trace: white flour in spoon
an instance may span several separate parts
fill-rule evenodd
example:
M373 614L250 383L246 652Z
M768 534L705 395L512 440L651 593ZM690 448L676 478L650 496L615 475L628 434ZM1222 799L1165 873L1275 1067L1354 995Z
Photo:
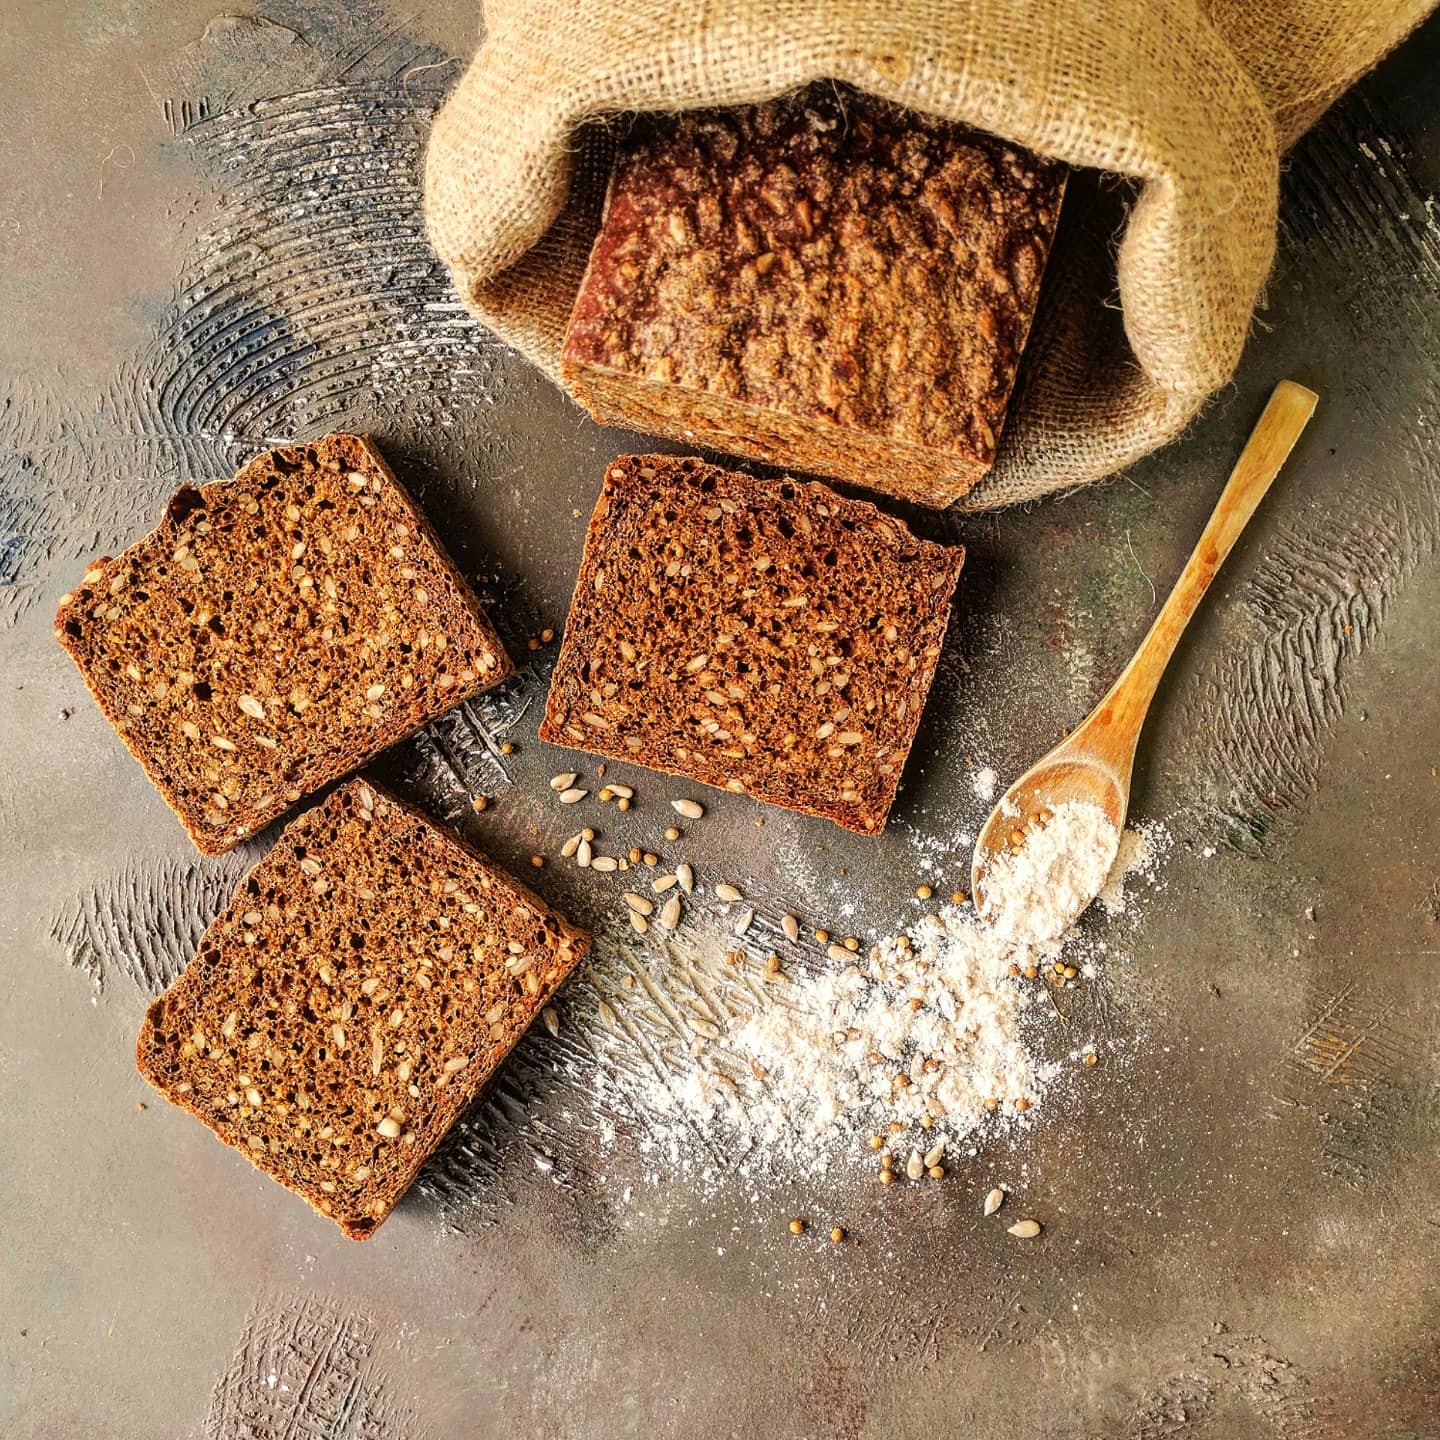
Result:
M1088 801L1068 801L1058 804L1043 825L1028 830L1019 850L991 852L985 872L984 917L1005 938L1033 944L1054 940L1064 934L1102 890L1116 860L1121 835L1100 807Z

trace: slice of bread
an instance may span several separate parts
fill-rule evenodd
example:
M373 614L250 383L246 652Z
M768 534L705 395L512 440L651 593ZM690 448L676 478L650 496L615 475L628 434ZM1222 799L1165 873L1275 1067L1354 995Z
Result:
M356 1239L366 1239L383 1221L462 1110L470 1103L562 981L589 949L589 937L470 847L365 780L356 778L288 826L269 855L246 877L179 980L148 1008L136 1051L140 1073L162 1093Z
M934 675L964 550L923 541L867 502L844 498L820 483L760 480L687 457L623 456L610 464L593 516L540 736L546 741L630 761L831 820L847 829L874 834L882 830Z
M512 674L511 662L475 598L424 517L368 439L333 434L311 445L283 447L255 458L231 481L178 490L158 528L115 559L101 557L59 605L55 630L105 714L204 854L219 854L258 831L305 795L360 765L454 705Z

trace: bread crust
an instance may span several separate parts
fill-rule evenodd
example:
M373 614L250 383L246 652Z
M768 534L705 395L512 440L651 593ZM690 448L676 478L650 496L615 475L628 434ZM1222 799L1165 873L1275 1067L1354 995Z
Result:
M604 216L568 326L561 368L576 397L597 419L836 478L934 506L949 505L992 466L1064 195L1064 168L987 135L825 83L757 106L640 117L620 144Z

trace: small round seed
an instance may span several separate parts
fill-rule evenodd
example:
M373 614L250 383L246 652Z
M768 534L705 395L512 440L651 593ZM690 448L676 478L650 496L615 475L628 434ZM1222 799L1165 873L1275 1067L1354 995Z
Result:
M930 899L934 893L932 887L927 884L921 884L916 889L915 893L918 898L924 900Z
M881 1171L879 1178L882 1185L888 1186L894 1183L895 1177L894 1172L887 1168Z
M806 1226L804 1220L799 1218L795 1218L790 1221L789 1228L792 1234L799 1235L804 1234Z
M814 930L814 940L818 943L823 945L828 943L830 938L828 931L821 929Z
M876 1134L870 1136L868 1142L871 1149L878 1151L883 1147L884 1142L882 1136Z
M938 1180L943 1178L945 1174L945 1169L941 1166L938 1165L929 1167L926 1172L931 1179Z
M846 1232L842 1227L836 1226L830 1231L830 1238L832 1242L837 1245L842 1243L846 1237Z
M532 854L530 858L531 865L535 868L543 868L545 862L544 857L538 854Z
M1098 1055L1093 1052L1089 1052L1083 1058L1083 1064L1087 1067L1093 1067L1097 1065L1098 1061Z
M664 832L664 838L668 841L677 841L680 837L680 832L675 826L670 826Z

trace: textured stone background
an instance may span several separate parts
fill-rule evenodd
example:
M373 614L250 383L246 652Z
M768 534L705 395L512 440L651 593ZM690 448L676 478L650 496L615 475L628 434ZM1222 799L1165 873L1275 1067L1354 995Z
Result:
M1165 889L1116 944L1128 956L1075 1003L1118 1054L1023 1138L997 1142L938 1185L881 1196L865 1173L696 1185L641 1153L647 1116L594 1104L589 1081L638 1063L593 1017L625 966L644 965L683 1004L686 966L607 941L567 993L561 1044L528 1040L375 1241L357 1248L149 1093L133 1069L132 1042L146 998L175 974L250 855L201 863L95 710L49 633L54 601L92 557L134 539L177 483L223 476L260 447L341 427L374 432L494 609L511 645L561 619L604 459L646 443L594 427L466 318L423 240L417 182L426 125L474 42L473 4L276 3L238 19L191 0L83 5L21 0L0 53L0 835L0 1434L17 1437L869 1436L1440 1437L1440 780L1437 357L1440 352L1440 124L1432 100L1440 31L1433 23L1328 116L1288 162L1281 261L1241 376L1185 441L1103 488L1015 514L915 523L970 545L961 611L891 829L876 843L719 797L704 825L704 858L764 901L873 935L915 918L917 873L953 886L969 859L936 846L981 818L966 762L1014 773L1091 706L1145 629L1274 380L1292 374L1323 395L1316 419L1183 645L1143 746L1134 815L1163 818L1177 838ZM562 835L543 777L562 766L533 737L551 652L539 650L514 690L447 719L387 759L384 774L512 864ZM1028 1247L979 1222L979 1196L1000 1176L1048 1226ZM552 866L540 888L603 930L615 908L590 877ZM797 1212L844 1219L860 1248L793 1243L784 1221ZM655 1017L633 1000L626 1022L645 1037ZM722 1170L740 1157L699 1135Z

